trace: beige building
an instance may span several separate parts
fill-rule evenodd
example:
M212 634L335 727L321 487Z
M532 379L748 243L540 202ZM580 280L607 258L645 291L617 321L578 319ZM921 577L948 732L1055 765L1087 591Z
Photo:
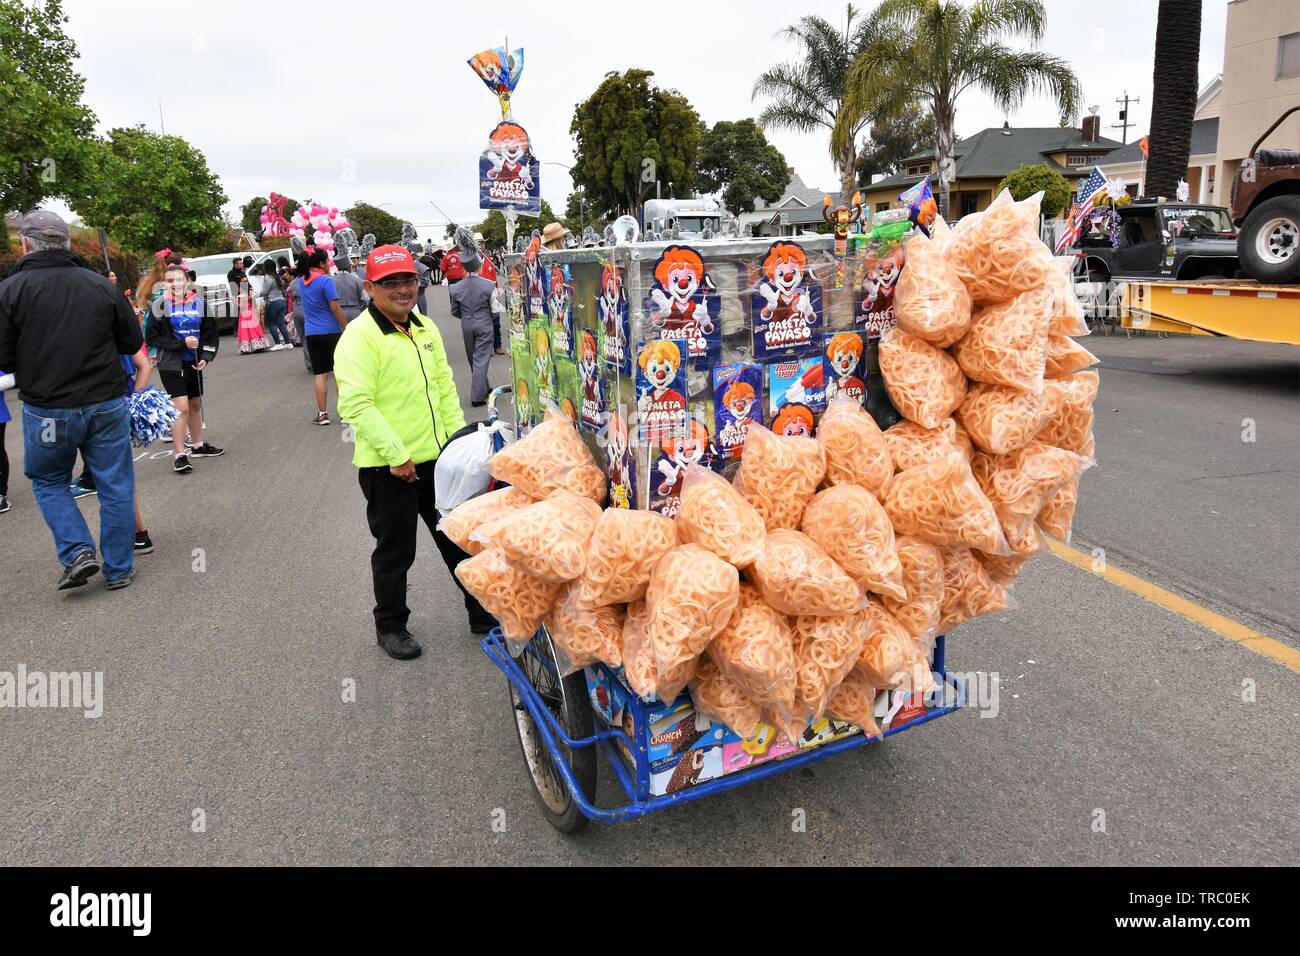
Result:
M1227 10L1222 91L1220 95L1214 202L1227 206L1236 171L1258 137L1289 107L1300 105L1300 0L1230 0ZM1300 149L1300 113L1296 113L1280 126L1263 145L1277 148Z

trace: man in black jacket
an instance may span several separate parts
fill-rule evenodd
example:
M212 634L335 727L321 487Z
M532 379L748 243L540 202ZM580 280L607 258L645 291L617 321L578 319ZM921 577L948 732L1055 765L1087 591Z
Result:
M0 368L13 370L23 404L24 468L64 569L58 589L80 588L101 569L92 537L71 493L72 472L78 450L96 483L100 513L100 552L109 589L125 588L134 576L134 476L130 442L130 422L121 355L134 355L143 344L140 326L128 301L107 279L96 274L70 250L68 226L54 213L38 210L24 215L20 228L23 256L0 285Z

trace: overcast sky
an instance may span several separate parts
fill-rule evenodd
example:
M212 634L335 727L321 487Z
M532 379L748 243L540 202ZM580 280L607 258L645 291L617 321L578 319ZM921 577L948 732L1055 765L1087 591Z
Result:
M751 0L740 3L658 0L638 15L639 4L562 2L515 6L495 24L479 5L318 1L308 4L131 0L66 0L70 33L78 47L87 101L104 129L141 123L158 130L160 99L166 132L182 136L202 150L225 187L232 213L250 197L275 192L343 207L365 199L417 224L423 239L443 220L429 201L465 222L477 222L477 158L500 114L496 101L465 62L471 54L504 41L525 48L525 68L514 98L514 118L527 128L542 162L573 163L573 143L568 131L575 105L592 93L606 72L638 67L654 70L656 82L684 94L707 123L755 116L761 107L750 95L755 77L769 65L794 57L796 47L776 34L799 15L816 14L842 24L844 2ZM1116 99L1126 91L1142 101L1131 108L1129 140L1148 132L1156 0L1047 0L1049 28L1042 48L1070 59L1080 77L1086 104L1100 106L1104 134L1119 138ZM830 190L837 182L824 136L769 130L769 136L808 185ZM1222 69L1226 0L1205 0L1199 68L1202 85ZM963 137L1005 119L982 94L969 90L958 102L956 126ZM564 167L542 165L542 195L561 213L572 184ZM1009 118L1013 126L1055 126L1057 115L1047 99L1035 97Z

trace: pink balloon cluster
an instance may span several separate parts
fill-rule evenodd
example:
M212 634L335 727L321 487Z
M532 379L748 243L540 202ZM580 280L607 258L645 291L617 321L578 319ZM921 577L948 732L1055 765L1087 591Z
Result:
M314 246L325 249L332 263L334 256L334 233L341 229L350 228L350 223L337 207L324 206L311 200L296 209L289 223L288 235L297 237L305 243L309 242ZM307 235L308 226L313 231L309 241Z
M262 228L262 235L280 237L289 235L290 223L283 215L284 208L287 203L287 198L272 191L268 203L263 206L259 218Z

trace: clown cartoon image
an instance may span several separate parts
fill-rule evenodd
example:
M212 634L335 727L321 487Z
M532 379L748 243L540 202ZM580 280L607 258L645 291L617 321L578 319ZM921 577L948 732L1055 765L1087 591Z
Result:
M573 350L572 335L572 314L569 306L571 293L565 268L559 265L553 265L549 273L549 289L546 301L546 310L550 317L552 328L552 345L555 352L571 355Z
M546 320L534 320L528 324L528 335L534 380L536 388L536 398L543 410L555 402L554 377L554 366L551 351L550 332Z
M829 337L825 351L826 365L826 397L828 402L837 395L844 395L860 403L864 401L866 393L863 357L865 350L862 333L842 332Z
M711 277L707 275L703 260L699 252L689 246L669 245L655 263L653 273L655 280L649 292L645 310L652 324L663 339L686 342L688 356L692 358L706 357L715 358L720 349L720 333L715 320L720 305L716 287Z
M779 410L772 420L771 429L775 434L788 437L803 436L812 436L814 426L814 412L804 404L792 403L784 406Z
M635 508L636 502L635 460L630 454L628 444L628 424L622 413L614 410L608 417L608 444L606 448L607 476L609 483L609 507Z
M600 293L597 300L597 315L603 331L605 361L626 375L632 375L628 342L628 308L623 288L621 270L610 261L602 266L600 281Z
M861 297L856 323L858 327L867 329L870 339L878 338L882 332L894 325L893 295L895 286L904 264L904 252L901 244L891 243L884 249L874 243L867 248L862 267Z
M812 281L806 252L798 243L782 240L773 243L761 262L761 276L753 302L754 349L756 357L766 357L809 347L819 330L821 321L821 287Z
M685 425L686 405L686 357L684 344L667 340L657 340L643 345L638 356L638 372L636 385L639 425L642 441L648 444L659 444L680 436Z
M507 278L507 284L505 298L505 303L508 328L512 339L523 341L525 324L524 313L524 284L523 276L519 268L515 265L510 271Z
M733 459L741 456L750 422L762 422L762 409L761 404L763 372L762 366L749 363L732 363L715 367L713 373L714 413L718 448L723 459Z
M593 431L598 431L603 424L605 413L596 337L591 329L583 329L580 334L578 371L581 384L581 421L583 426Z
M521 181L530 188L533 183L529 136L522 126L512 122L502 122L497 125L489 136L489 148L485 155L491 161L491 167L487 172L487 178L497 182Z
M524 254L524 270L523 277L528 319L538 319L544 317L546 296L542 275L540 260L541 233L535 230Z
M650 510L656 511L668 517L675 517L679 507L682 482L688 467L696 463L712 468L717 459L707 427L699 421L692 419L685 433L681 436L661 443L661 453L651 478L652 491Z

